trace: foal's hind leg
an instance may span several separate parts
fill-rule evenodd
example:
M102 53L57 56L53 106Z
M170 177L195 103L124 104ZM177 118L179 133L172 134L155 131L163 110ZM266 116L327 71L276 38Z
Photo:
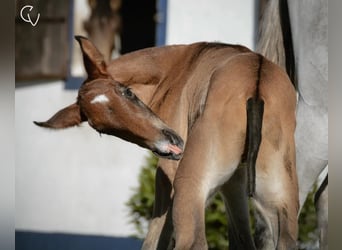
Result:
M249 210L247 191L247 169L245 165L241 165L235 172L233 176L221 187L221 193L224 199L227 214L228 218L228 226L229 248L231 250L251 250L256 249L254 243L250 229Z
M257 162L256 187L256 193L254 199L257 212L256 225L255 242L257 249L280 249L284 250L293 249L297 249L296 245L298 231L297 216L299 207L298 198L298 190L297 177L295 167L295 161L294 144L292 139L285 141L277 148L272 147L266 137L261 144Z

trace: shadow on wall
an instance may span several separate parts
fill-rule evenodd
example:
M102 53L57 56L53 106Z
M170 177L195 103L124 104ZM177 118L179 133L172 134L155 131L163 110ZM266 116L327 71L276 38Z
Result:
M134 238L126 238L112 237L98 236L82 235L72 234L50 233L27 232L23 231L16 231L15 236L15 246L16 250L84 250L120 250L125 249L136 250L140 249L142 245L142 241L138 239Z

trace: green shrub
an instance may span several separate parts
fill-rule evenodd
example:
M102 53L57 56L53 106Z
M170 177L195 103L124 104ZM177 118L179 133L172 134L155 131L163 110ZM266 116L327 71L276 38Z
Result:
M145 166L144 164L139 175L139 186L133 190L133 194L127 203L129 210L130 222L134 224L136 229L136 237L144 238L147 232L148 226L148 222L152 216L154 197L155 189L154 184L157 162L157 158L151 154L146 160ZM227 220L224 204L220 196L216 195L206 210L206 233L209 249L215 249L219 250L228 249ZM302 210L299 221L299 240L303 242L313 240L312 235L316 235L314 233L317 224L315 210L313 203L313 193L311 193L308 198ZM253 223L253 218L250 219Z

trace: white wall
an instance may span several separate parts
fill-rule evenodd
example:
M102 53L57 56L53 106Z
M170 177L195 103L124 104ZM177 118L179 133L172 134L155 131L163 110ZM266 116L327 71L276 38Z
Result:
M168 11L167 36L166 40L168 44L185 43L189 43L201 41L216 41L236 44L236 43L244 45L252 49L254 48L253 40L254 30L254 10L255 0L186 0L168 0Z
M137 175L147 153L136 146L116 138L104 135L100 136L86 124L78 128L73 128L61 131L51 131L36 127L31 121L36 120L40 121L48 118L58 110L71 103L75 100L78 91L67 91L63 89L63 82L54 82L16 89L16 111L15 115L16 137L16 229L28 230L48 231L122 236L132 234L133 228L128 224L127 209L124 204L131 194L131 188L137 186ZM242 0L238 1L228 0L169 0L168 12L167 39L167 44L182 43L188 43L198 41L218 41L232 43L240 43L253 48L253 23L254 17L253 0ZM78 73L80 66L79 59L74 65ZM85 7L77 7L80 12Z

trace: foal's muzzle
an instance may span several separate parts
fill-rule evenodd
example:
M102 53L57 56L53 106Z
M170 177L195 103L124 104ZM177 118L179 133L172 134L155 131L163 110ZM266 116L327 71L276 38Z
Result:
M158 157L165 158L173 160L180 160L182 156L183 153L184 143L181 137L177 135L174 131L166 129L165 128L162 132L163 138L155 144L155 148L152 152L158 156Z

